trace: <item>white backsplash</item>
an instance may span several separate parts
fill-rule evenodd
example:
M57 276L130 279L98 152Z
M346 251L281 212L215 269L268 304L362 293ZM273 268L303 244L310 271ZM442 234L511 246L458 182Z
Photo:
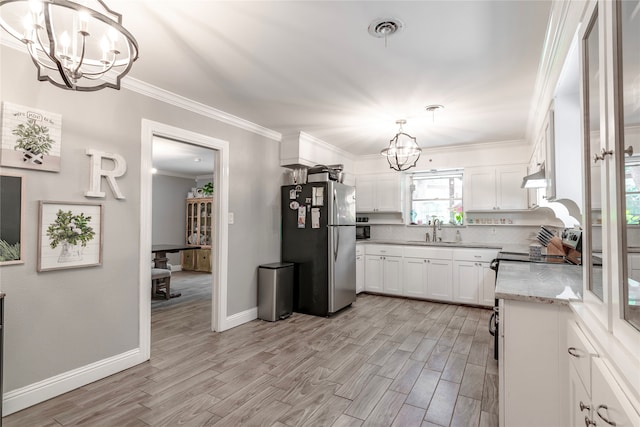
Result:
M463 242L485 243L508 244L520 244L527 245L537 240L536 236L539 230L539 226L477 226L457 227L443 226L442 230L438 230L437 236L442 238L443 241L455 241L456 235L456 231L459 231ZM386 225L371 225L371 240L398 241L424 241L426 237L426 233L432 234L432 227L424 226Z

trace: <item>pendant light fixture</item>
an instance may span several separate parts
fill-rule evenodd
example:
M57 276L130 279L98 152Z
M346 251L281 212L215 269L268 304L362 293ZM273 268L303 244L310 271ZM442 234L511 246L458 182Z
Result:
M107 87L119 89L121 80L130 70L134 61L138 58L138 46L134 37L122 25L122 16L110 10L102 0L0 0L0 26L15 38L25 45L38 71L38 80L50 82L60 88L79 91L94 91Z
M399 126L398 132L390 141L389 146L381 151L381 155L385 156L391 168L397 171L402 171L415 167L422 151L418 145L416 139L403 131L402 125L406 124L406 120L397 120L396 122Z

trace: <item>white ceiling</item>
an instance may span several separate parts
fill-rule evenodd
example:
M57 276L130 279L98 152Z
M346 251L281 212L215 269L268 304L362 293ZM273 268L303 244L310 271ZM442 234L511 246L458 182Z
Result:
M524 139L551 3L545 0L523 1L255 1L155 0L107 0L108 7L123 15L123 24L138 39L140 54L129 75L133 77L284 134L302 131L356 155L377 154L397 131L396 119L406 119L405 132L415 136L422 147L516 140ZM389 38L387 48L383 39L372 37L367 30L370 23L377 18L399 18L405 29ZM443 104L446 108L434 117L423 108L429 104Z
M202 176L211 176L213 172L215 151L204 147L175 141L170 139L158 137L154 137L152 143L152 147L153 167L156 168L159 174L165 174L190 178L194 178Z

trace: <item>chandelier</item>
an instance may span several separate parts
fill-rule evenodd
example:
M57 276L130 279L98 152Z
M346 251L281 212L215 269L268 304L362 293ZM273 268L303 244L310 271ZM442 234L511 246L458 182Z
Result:
M0 0L0 26L15 38L24 43L38 71L38 80L50 82L58 87L79 91L93 91L108 87L120 90L120 81L130 70L134 61L138 58L138 46L136 40L122 25L122 16L112 11L100 0Z
M420 156L422 150L418 145L415 138L403 132L402 125L406 124L406 120L399 120L395 123L399 125L398 133L390 141L389 146L381 151L381 155L385 156L391 168L397 171L403 171L415 166Z

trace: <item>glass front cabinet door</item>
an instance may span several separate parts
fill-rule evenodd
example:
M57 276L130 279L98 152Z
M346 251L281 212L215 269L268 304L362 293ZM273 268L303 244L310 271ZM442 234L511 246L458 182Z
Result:
M616 379L632 402L640 402L640 0L595 0L588 3L579 31L581 60L581 95L584 179L584 212L583 257L585 278L583 304L576 308L577 317L599 346L599 360L607 362ZM635 413L640 413L640 404L636 404Z

